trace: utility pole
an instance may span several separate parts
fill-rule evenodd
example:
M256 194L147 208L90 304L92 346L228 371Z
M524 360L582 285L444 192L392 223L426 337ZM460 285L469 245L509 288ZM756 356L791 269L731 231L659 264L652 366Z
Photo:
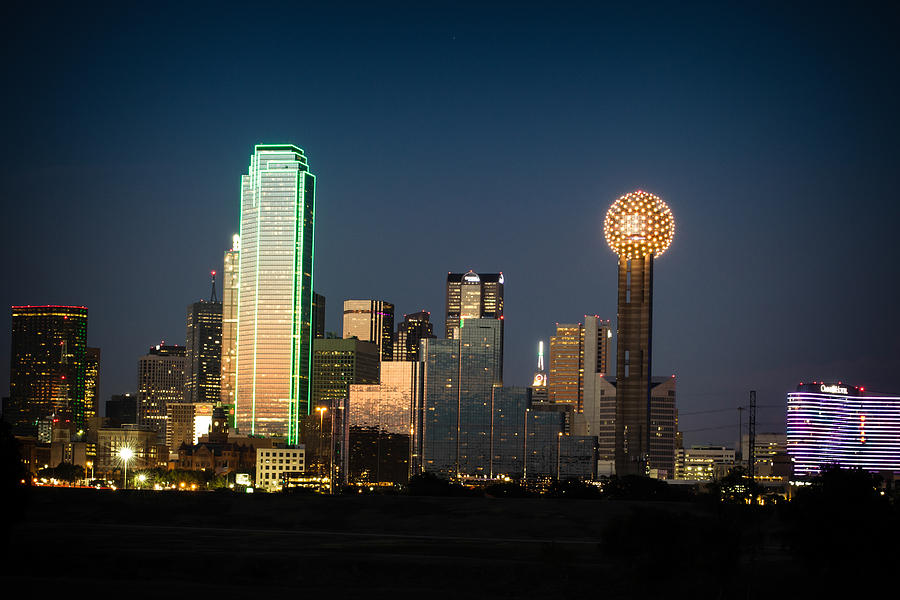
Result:
M755 481L755 449L756 427L757 399L755 390L750 390L750 399L748 421L748 470L751 487Z

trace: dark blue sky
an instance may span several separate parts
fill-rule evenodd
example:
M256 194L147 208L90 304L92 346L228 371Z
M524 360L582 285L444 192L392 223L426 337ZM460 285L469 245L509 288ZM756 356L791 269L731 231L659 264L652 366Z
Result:
M20 6L2 8L4 151L0 177L6 226L1 247L11 271L0 291L2 304L83 304L90 308L89 343L103 348L101 396L136 390L137 358L160 339L184 344L186 305L208 295L208 279L238 227L239 182L255 143L291 142L304 148L318 177L315 288L328 298L328 329L340 331L340 305L345 298L379 298L394 302L400 314L426 308L442 327L447 271L503 271L506 276L506 383L524 385L530 380L538 339L548 340L556 322L577 322L586 312L615 320L616 259L603 240L602 221L609 203L637 187L664 197L676 216L675 243L656 264L654 371L678 376L681 425L688 443L726 442L736 438L736 415L733 409L754 388L761 394L760 431L783 429L784 394L801 380L832 379L900 393L896 224L898 220L900 23L896 4L722 6L469 3L396 4L170 5L49 10ZM0 346L0 364L9 365L9 334ZM10 332L9 312L0 312L0 330ZM0 391L8 392L8 369L2 368Z

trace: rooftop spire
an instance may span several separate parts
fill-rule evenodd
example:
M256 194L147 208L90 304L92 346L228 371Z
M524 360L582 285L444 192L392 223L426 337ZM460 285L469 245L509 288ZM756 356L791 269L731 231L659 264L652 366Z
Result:
M211 291L210 302L214 303L218 302L217 298L216 287L216 279L215 281L216 272L214 269L211 273Z

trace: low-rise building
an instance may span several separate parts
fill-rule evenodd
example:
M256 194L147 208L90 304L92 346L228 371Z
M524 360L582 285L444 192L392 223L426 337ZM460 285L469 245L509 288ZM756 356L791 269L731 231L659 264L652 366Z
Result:
M702 446L693 446L688 449L678 448L676 456L676 464L675 479L680 480L703 481L711 481L727 475L728 470L735 466L735 450L721 446Z
M305 472L305 446L301 445L264 449L259 449L256 454L256 487L262 490L272 492L281 491L285 477Z

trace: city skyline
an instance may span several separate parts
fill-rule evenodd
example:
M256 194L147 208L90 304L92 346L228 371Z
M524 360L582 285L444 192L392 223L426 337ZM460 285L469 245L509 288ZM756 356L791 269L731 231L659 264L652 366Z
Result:
M884 10L823 12L811 26L798 8L774 11L700 9L574 8L538 21L537 16L487 7L471 22L440 8L392 20L373 13L348 18L317 8L308 18L319 25L303 45L309 76L245 93L233 85L234 71L283 46L282 25L251 19L246 30L260 50L236 50L216 44L215 32L233 30L235 15L218 15L198 34L149 20L138 26L112 16L62 32L63 18L36 36L45 23L26 11L10 41L36 58L4 65L18 92L5 99L8 114L22 115L11 125L3 192L13 224L2 249L17 259L0 298L8 305L86 305L92 310L88 344L102 349L100 405L113 394L135 392L134 363L151 343L182 343L184 305L208 296L204 274L217 269L237 225L235 181L254 143L291 141L308 151L324 184L318 213L316 289L330 301L326 330L339 332L337 308L345 298L387 298L398 313L443 311L443 281L446 271L500 272L506 276L504 384L530 384L535 343L549 340L555 323L577 323L585 313L615 320L615 271L601 234L604 210L617 196L639 187L664 197L679 217L679 234L655 278L654 373L678 375L679 407L687 443L734 442L737 427L697 431L734 422L734 412L690 415L745 404L747 390L758 389L761 407L760 429L783 429L785 394L805 380L844 380L889 393L897 391L897 319L890 306L899 284L882 279L899 257L889 226L895 219L896 153L891 142L900 127L880 74L896 71L899 56L889 34L897 18ZM46 35L68 43L65 60L39 71L33 62L57 47L37 48ZM127 74L118 64L126 39L143 38ZM462 196L454 186L457 168L474 179ZM179 61L166 60L165 47L188 49ZM9 342L0 345L0 363L9 364ZM882 285L874 295L858 291L875 280ZM657 46L637 48L638 38L656 38ZM271 76L284 61L277 59L262 71ZM0 392L7 393L9 372L2 370ZM56 153L40 152L47 139L56 144ZM21 153L43 157L21 166ZM138 142L140 160L125 151ZM534 87L535 73L548 84Z

